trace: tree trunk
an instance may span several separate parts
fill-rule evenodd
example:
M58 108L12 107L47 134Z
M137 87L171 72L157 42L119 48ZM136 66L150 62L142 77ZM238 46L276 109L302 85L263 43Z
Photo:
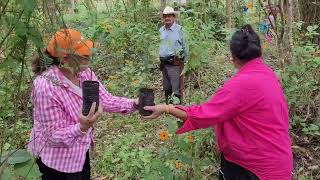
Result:
M232 28L232 0L226 0L226 15L227 19L226 26L228 28Z
M294 21L293 12L293 0L288 0L287 3L287 23L288 41L288 45L287 49L288 51L287 63L294 63L294 59L293 51L294 47L293 40L293 19Z
M310 25L319 25L320 27L320 0L299 0L300 9L301 21L305 22L305 28ZM314 38L314 42L320 45L320 36L318 36ZM320 28L318 28L318 32L320 33Z
M75 5L75 0L70 0L71 8L70 6L69 12L71 13L75 13L75 8L76 10Z
M293 6L293 11L294 21L297 22L301 20L300 11L299 0L293 0L293 3L292 1L294 8Z
M319 16L320 10L320 0L299 0L300 7L301 7L300 11L302 18L301 20L307 23L319 23L320 21L320 14Z
M127 4L129 8L130 7L134 4L134 0L127 0Z

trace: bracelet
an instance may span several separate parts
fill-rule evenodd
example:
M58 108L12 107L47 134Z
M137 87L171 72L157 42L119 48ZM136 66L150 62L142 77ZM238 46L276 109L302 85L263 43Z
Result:
M168 114L169 114L169 106L167 105L165 105L165 113Z
M170 113L170 107L172 107L172 105L171 104L167 105L166 106L165 110L167 111L165 111L167 115L168 114Z
M82 134L86 134L88 132L86 131L82 131L80 126L79 125L79 129Z

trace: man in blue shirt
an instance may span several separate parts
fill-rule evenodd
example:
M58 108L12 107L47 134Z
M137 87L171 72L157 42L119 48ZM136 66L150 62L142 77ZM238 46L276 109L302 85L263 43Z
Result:
M185 36L183 30L181 26L175 22L176 13L172 7L166 7L163 12L163 17L164 25L160 29L160 53L159 51L160 59L160 70L162 71L163 79L163 88L165 92L166 102L168 105L171 95L172 95L180 99L180 104L182 103L183 87L183 75L181 75L185 63L186 63L188 55L188 49Z

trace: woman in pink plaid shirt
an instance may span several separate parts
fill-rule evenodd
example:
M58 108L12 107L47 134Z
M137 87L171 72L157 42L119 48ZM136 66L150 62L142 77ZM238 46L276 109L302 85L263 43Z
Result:
M98 81L97 77L88 67L93 46L93 42L85 39L79 32L71 29L63 29L55 33L51 39L46 49L45 54L53 60L49 66L43 66L45 57L35 57L33 60L33 71L38 75L33 83L32 99L33 105L33 114L34 124L28 149L34 156L38 157L37 163L42 174L42 179L67 180L75 179L78 180L85 180L90 179L89 149L94 147L94 131L93 126L101 115L102 111L109 112L127 113L134 111L137 104L137 100L113 96L104 88L99 80L100 105L97 112L93 112L96 106L94 102L88 116L83 116L81 112L82 98L82 92L81 85L83 81L89 80Z

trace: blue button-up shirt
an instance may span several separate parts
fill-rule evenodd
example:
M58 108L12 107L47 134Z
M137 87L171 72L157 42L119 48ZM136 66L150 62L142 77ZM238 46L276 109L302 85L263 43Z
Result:
M170 56L181 55L184 59L184 61L187 61L188 53L188 49L186 39L181 26L178 24L174 23L169 29L166 29L165 26L162 26L159 31L160 31L160 51L159 53L160 57L165 57ZM182 52L182 54L179 53Z

